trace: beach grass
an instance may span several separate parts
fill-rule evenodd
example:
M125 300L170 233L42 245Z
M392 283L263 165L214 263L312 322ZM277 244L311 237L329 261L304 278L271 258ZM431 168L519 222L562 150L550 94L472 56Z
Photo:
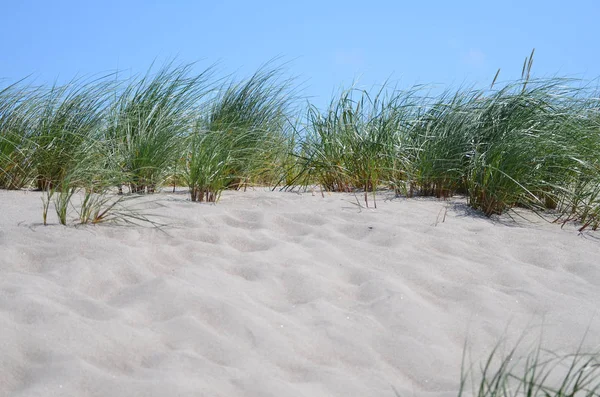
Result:
M536 345L521 355L518 343L502 355L501 350L502 344L496 345L486 359L476 367L472 365L467 367L464 354L460 386L458 393L459 397L469 395L480 397L595 397L600 396L600 351L585 352L581 346L573 353L563 354L544 348L540 340Z
M198 74L191 74L192 65L177 65L171 62L164 65L156 72L152 74L152 67L144 76L125 83L125 88L118 93L118 97L108 113L104 139L108 148L107 156L112 156L111 164L122 176L121 184L128 185L132 193L152 193L164 180L180 158L183 150L183 142L194 124L200 100L211 92L209 80L211 67Z
M32 152L33 146L29 136L33 130L38 118L41 91L39 87L33 87L24 81L19 81L0 90L0 188L7 189L19 189L29 185L34 177L35 170L34 159Z
M200 114L193 133L189 136L184 170L192 201L216 202L224 189L241 189L253 184L269 184L280 178L282 165L289 151L288 130L287 126L294 97L289 79L281 79L281 69L267 64L245 81L226 81L218 90L217 94L207 103L204 113Z
M398 96L393 93L390 97L384 87L373 95L366 90L351 89L342 91L339 97L332 100L329 107L325 112L321 112L314 106L309 106L306 117L306 131L298 157L302 166L300 172L305 183L316 182L327 191L348 192L360 188L364 193L365 203L368 207L368 192L374 192L383 183L389 182L388 175L393 169L395 143L402 130L399 124L403 121L398 117L395 106Z
M366 206L375 206L376 189L388 188L408 197L421 195L445 198L455 195L466 195L470 206L486 215L502 214L517 206L537 211L551 211L557 222L579 222L581 230L600 227L600 102L590 83L560 78L535 79L531 73L533 54L525 60L521 80L501 82L497 73L490 87L483 89L460 87L435 94L425 85L400 91L387 83L372 90L352 88L341 91L323 111L309 102L303 107L293 82L275 62L267 63L247 79L216 78L216 67L209 67L197 73L194 64L165 63L162 67L151 67L145 75L120 80L118 73L87 79L75 79L63 85L35 86L26 79L0 88L0 189L36 188L47 193L55 190L54 201L75 188L103 195L116 187L119 192L152 193L169 183L185 182L193 201L216 202L224 189L242 189L252 185L291 186L319 185L325 191L362 192ZM85 209L83 219L90 220Z

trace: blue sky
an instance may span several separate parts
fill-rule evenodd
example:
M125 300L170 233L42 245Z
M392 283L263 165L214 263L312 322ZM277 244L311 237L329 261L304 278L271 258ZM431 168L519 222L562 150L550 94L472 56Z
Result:
M402 88L421 82L455 86L463 84L488 85L499 67L502 80L518 77L524 59L535 46L536 52L533 70L537 77L556 75L592 79L600 76L600 54L596 28L600 10L599 0L545 1L338 1L190 1L3 1L0 18L0 77L12 81L32 73L37 82L66 81L74 77L119 69L129 74L144 73L155 58L160 62L173 57L183 62L199 61L198 69L219 61L221 72L247 76L263 63L277 56L289 61L288 73L303 82L303 94L312 97L315 103L322 106L341 85L349 86L356 79L361 87L369 87L390 79Z

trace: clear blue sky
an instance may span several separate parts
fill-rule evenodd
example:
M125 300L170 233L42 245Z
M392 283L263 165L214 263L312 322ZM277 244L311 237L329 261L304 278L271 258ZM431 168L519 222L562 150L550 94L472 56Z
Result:
M390 78L403 88L419 82L449 85L471 84L488 85L497 69L502 68L502 79L518 77L523 60L535 46L534 74L539 77L552 75L571 76L591 79L600 76L600 56L597 25L600 17L600 0L544 1L540 0L502 1L349 1L198 1L186 0L164 1L15 1L3 0L0 18L0 77L12 81L33 73L37 82L66 81L77 75L86 75L118 69L135 74L145 72L153 60L163 61L176 56L182 62L200 61L202 67L219 61L223 73L235 72L241 76L248 75L264 62L278 56L291 61L288 72L305 82L304 94L313 97L317 104L324 105L336 89L357 79L362 86L368 87Z

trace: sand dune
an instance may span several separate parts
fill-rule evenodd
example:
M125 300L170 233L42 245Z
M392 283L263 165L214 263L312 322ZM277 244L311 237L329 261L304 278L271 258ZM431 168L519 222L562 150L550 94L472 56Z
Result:
M532 339L539 336L541 322L545 344L559 350L576 348L587 328L586 348L596 347L600 339L600 317L596 313L600 295L600 242L598 233L579 235L572 226L551 225L533 216L531 224L517 217L490 220L469 212L463 200L397 199L380 195L377 210L360 208L353 194L310 195L259 190L244 192L226 192L218 205L189 203L185 194L161 194L143 198L145 211L155 216L166 228L109 226L63 227L50 217L51 226L42 227L40 193L0 191L0 396L395 396L393 387L402 395L456 395L463 345L467 336L474 361L484 357L503 335L514 341L529 326Z

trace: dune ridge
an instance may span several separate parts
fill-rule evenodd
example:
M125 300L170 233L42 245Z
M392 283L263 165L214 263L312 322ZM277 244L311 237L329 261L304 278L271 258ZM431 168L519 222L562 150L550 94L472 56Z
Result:
M530 221L505 216L488 219L470 211L463 200L406 199L380 194L376 209L359 208L355 195L276 192L259 189L243 192L226 191L218 205L190 203L187 195L163 193L141 198L146 211L165 228L110 226L63 227L50 214L48 227L42 227L40 193L0 191L0 347L0 396L395 396L394 388L403 395L456 396L463 345L467 337L473 359L482 359L502 337L515 341L528 328L527 341L543 335L545 343L558 350L576 348L587 329L584 347L595 348L600 338L600 319L596 313L600 295L600 240L597 233L577 234L575 226L550 224L523 211Z

